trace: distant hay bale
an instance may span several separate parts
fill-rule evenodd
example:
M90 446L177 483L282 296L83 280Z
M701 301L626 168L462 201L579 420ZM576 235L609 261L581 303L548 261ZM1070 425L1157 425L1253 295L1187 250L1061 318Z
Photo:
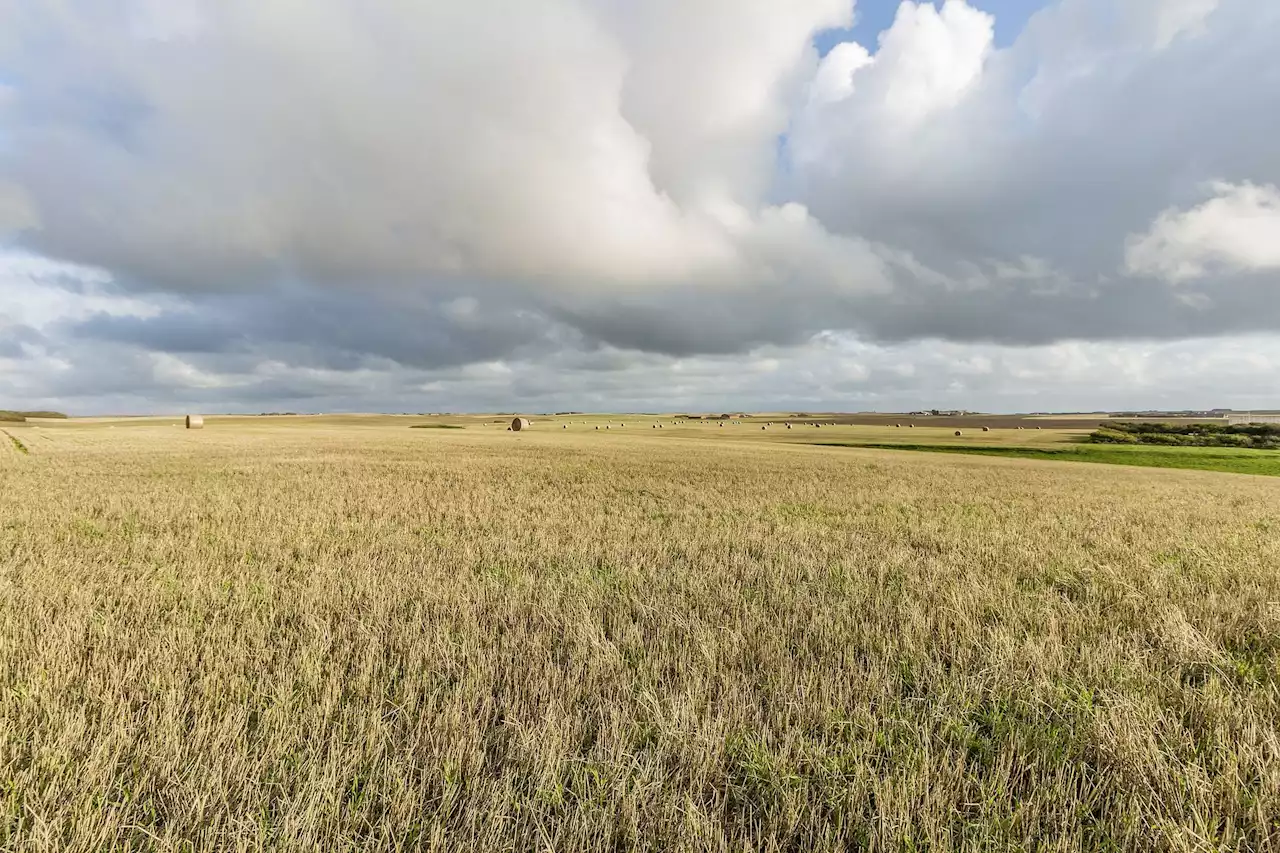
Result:
M990 432L990 428L986 426L983 426L982 429L983 432Z
M896 423L894 424L895 428L900 428L901 426L901 424L900 423Z
M204 425L204 420L202 416L198 415L187 415L185 419L185 425L186 429L202 429Z
M562 424L562 429L567 429L567 424L563 425Z
M792 426L789 422L786 426L786 427L788 430L792 429Z
M761 427L762 431L763 431L767 430L768 426L766 425L762 425Z
M513 418L510 428L511 430L516 432L521 431L530 427L531 423L528 419L521 417Z
M958 437L962 436L962 431L960 430L956 430L954 434L957 438Z
M598 431L600 429L599 425L597 425L593 428Z
M915 426L915 424L911 423L913 424L908 424L908 428L914 428Z

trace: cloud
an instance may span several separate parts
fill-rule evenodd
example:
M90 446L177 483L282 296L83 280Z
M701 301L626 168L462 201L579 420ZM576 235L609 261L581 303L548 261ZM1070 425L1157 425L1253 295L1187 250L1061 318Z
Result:
M642 356L664 371L687 359L717 360L778 349L778 363L832 334L910 353L920 361L879 372L855 357L841 380L867 389L891 380L929 388L926 351L971 347L957 362L983 364L985 347L1053 348L1063 342L1203 339L1280 332L1273 230L1280 165L1271 142L1280 132L1280 6L1248 0L1050 0L1008 48L995 47L993 17L966 1L905 2L875 44L842 43L819 58L813 38L852 23L850 0L546 0L537 4L330 0L127 0L49 4L0 0L0 235L27 263L56 265L32 275L0 268L0 320L35 335L2 357L44 360L56 388L161 387L231 394L392 387L409 375L435 387L445 372L477 364L554 364L563 353L607 364ZM109 355L122 366L114 379L84 361ZM526 387L554 387L555 375L544 373Z
M1258 186L1248 183L1237 185L1220 182L1212 185L1214 197L1186 211L1173 208L1162 212L1146 233L1129 237L1126 249L1126 269L1131 274L1158 276L1175 283L1202 278L1212 273L1227 274L1280 269L1280 191L1274 185Z
M20 187L0 182L0 233L34 227L38 222L33 208L29 199Z
M285 275L343 284L377 278L420 285L442 277L503 278L539 288L627 287L658 280L743 278L753 273L715 214L721 206L746 203L754 210L769 183L776 136L787 126L787 99L816 61L808 39L849 16L846 2L644 4L552 0L532 6L484 0L463 7L398 1L372 8L347 0L266 6L247 0L198 4L176 24L153 4L124 3L129 14L106 14L96 4L74 3L63 13L16 12L19 45L41 45L0 56L30 82L9 108L14 146L5 166L37 202L43 226L25 239L39 251L107 268L150 286L186 291L250 287Z
M697 0L654 0L644 3L606 0L583 5L598 10L603 24L627 59L617 109L624 119L650 146L648 170L656 189L688 212L729 200L754 207L763 200L771 184L777 137L786 130L793 99L814 72L817 60L811 41L820 30L850 25L854 5L848 0Z
M835 45L822 60L810 86L810 100L820 103L830 103L842 100L855 92L854 75L860 70L874 63L874 59L867 49L857 42L843 42Z
M907 275L895 283L895 298L867 304L870 333L888 337L935 334L1009 340L1187 335L1273 328L1280 318L1269 295L1274 282L1234 275L1193 285L1197 297L1160 291L1155 281L1119 281L1114 271L1124 266L1127 236L1145 230L1156 216L1214 178L1269 185L1280 180L1280 163L1261 143L1280 131L1280 88L1261 81L1259 69L1280 70L1280 60L1270 46L1280 29L1280 9L1246 2L1113 4L1084 0L1061 0L1036 13L1011 48L990 51L974 27L931 7L905 7L871 62L853 73L851 91L841 99L811 99L797 115L789 140L791 191L826 228L907 253L924 275ZM907 99L930 107L894 111L887 83L891 42L898 56L950 57L960 71L940 78L955 82L959 100ZM1051 274L1012 288L997 280L952 305L953 284L935 300L928 281L973 281L973 265L1003 267L1029 257ZM974 320L956 323L928 308L939 305ZM908 317L899 306L918 301L927 306ZM1207 299L1217 307L1206 314L1197 308Z
M287 358L295 363L329 367L354 367L376 359L414 367L443 367L557 346L557 336L569 336L573 332L559 328L534 308L487 297L460 304L460 299L387 299L372 301L353 293L291 288L263 293L206 295L149 316L123 315L102 312L60 322L53 327L65 337L123 344L166 353L258 353Z
M994 18L970 6L962 0L946 0L940 12L930 3L902 2L892 27L880 37L880 46L870 67L882 71L879 96L888 121L909 124L919 121L938 111L955 107L980 76L994 39Z
M1159 8L1156 24L1155 46L1158 50L1166 47L1179 37L1188 34L1200 34L1206 31L1208 18L1217 8L1220 0L1166 0Z

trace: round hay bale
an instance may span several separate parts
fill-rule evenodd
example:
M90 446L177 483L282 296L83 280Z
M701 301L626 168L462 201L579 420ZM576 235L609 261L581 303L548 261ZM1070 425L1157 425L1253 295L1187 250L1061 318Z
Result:
M788 430L792 429L792 426L789 422L786 426L786 427Z
M915 426L913 423L912 424L908 424L908 428L914 428Z
M957 438L958 437L962 436L962 431L958 430L956 430L954 434Z
M600 427L597 425L593 428L598 431Z
M990 432L990 428L986 426L983 426L982 429L983 432Z
M202 429L204 425L204 420L202 416L198 415L187 415L185 419L185 425L186 429Z
M1036 427L1037 430L1041 430L1043 428L1039 426Z
M517 417L512 420L510 430L517 432L530 427L531 423L528 419L521 417Z
M894 424L895 428L900 428L901 426L901 424L900 423L896 423Z
M567 423L566 425L562 425L562 429L567 429Z

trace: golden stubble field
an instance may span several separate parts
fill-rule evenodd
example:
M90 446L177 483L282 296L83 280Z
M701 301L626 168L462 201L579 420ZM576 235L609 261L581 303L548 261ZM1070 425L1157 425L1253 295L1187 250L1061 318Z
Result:
M17 851L182 850L1280 850L1280 481L1235 475L796 446L759 439L548 429L409 430L404 418L323 422L215 421L198 433L155 422L44 425L10 429L30 450L0 445L0 848Z

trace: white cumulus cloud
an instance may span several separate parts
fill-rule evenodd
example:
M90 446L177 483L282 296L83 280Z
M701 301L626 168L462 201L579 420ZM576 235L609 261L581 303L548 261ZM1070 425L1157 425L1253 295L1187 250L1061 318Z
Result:
M1280 189L1273 185L1233 184L1220 182L1211 186L1215 197L1187 210L1170 209L1162 212L1146 233L1129 237L1126 249L1126 268L1129 273L1155 275L1175 283L1201 278L1214 273L1236 273L1280 269Z

